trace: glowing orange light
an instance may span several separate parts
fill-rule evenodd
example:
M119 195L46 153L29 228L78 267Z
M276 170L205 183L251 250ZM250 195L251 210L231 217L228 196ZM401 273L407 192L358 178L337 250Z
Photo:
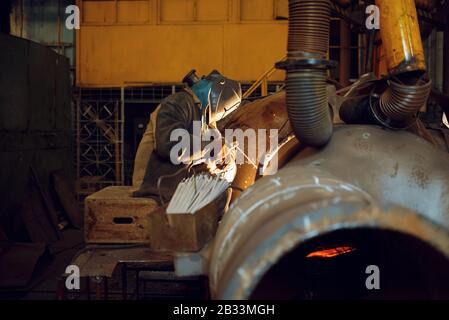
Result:
M350 247L337 247L335 248L327 249L316 251L311 253L306 256L308 258L330 258L345 254L352 252L356 250L356 248Z

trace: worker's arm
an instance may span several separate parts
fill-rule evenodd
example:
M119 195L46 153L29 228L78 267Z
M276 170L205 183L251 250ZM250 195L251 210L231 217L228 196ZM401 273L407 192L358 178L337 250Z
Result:
M188 159L184 158L183 157L182 162L191 162L201 158L201 152L207 143L201 141L200 150L193 150L193 138L200 139L200 137L194 137L191 131L193 121L200 121L200 111L194 108L198 108L188 94L183 92L172 96L165 100L161 105L160 111L157 116L155 137L156 139L157 153L163 158L167 160L171 160L171 153L174 147L178 145L179 141L170 141L172 133L177 129L182 129L189 133L189 141L190 153Z

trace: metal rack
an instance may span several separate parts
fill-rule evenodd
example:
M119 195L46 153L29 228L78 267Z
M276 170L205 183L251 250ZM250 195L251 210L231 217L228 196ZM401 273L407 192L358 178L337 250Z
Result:
M124 110L119 89L80 89L76 105L76 171L78 195L81 197L91 194L107 186L116 185L122 185L124 180L123 171L123 148L124 142L123 138Z

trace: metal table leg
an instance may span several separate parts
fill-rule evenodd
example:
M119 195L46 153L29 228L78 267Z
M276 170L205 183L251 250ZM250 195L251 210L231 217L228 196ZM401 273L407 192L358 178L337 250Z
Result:
M103 300L108 300L108 279L107 277L103 277Z
M124 263L122 265L122 298L123 300L127 300L128 291L127 284L127 265L128 264Z
M86 277L86 282L87 298L89 300L91 300L91 290L90 281L90 277Z
M66 291L65 280L67 280L63 277L58 280L57 289L57 300L65 300L66 298Z
M136 270L136 299L139 300L140 300L140 290L139 286L140 288L139 276L139 272L140 271Z

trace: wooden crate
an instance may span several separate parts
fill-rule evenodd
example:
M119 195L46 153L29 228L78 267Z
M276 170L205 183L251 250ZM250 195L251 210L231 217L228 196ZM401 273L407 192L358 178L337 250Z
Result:
M150 218L150 228L152 231L150 235L150 247L153 251L170 252L196 252L202 249L208 242L212 240L218 227L219 216L216 202L212 202L194 214L187 213L179 214L167 214L164 207L154 211Z
M131 197L132 187L108 187L85 198L85 239L86 243L97 243L101 244L112 243L135 244L148 243L150 235L149 224L149 217L153 211L160 208L155 200L147 198L137 198Z

